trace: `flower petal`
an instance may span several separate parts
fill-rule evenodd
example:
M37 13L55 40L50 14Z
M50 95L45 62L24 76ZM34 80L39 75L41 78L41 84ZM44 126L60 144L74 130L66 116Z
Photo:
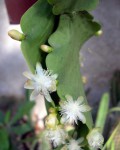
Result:
M38 62L36 65L36 71L38 75L43 75L43 70L41 64Z
M42 89L42 91L45 97L48 102L52 102L52 101L51 97L49 93L46 89Z
M32 100L36 99L39 94L39 91L35 90L31 93L30 98L30 100Z
M56 91L56 82L54 81L52 81L51 88L50 86L49 91L53 92Z
M79 117L78 115L80 121L84 124L86 123L86 119L84 115L85 114L79 113Z
M80 105L80 111L82 112L86 112L91 110L91 107L88 105L82 104L84 105Z
M58 76L59 75L55 74L51 76L53 77L52 78L55 80L56 80Z
M82 137L77 140L80 144L84 141L84 137Z
M27 89L34 89L34 82L31 80L27 80L25 84L24 83L24 88Z
M68 94L68 95L65 96L65 98L69 101L73 100L72 96Z
M84 97L83 96L79 96L77 100L78 102L79 100L79 104L82 104L84 100Z
M23 75L29 79L34 79L34 75L32 73L28 72L23 72Z
M60 122L63 124L67 123L66 122L66 117L62 116Z

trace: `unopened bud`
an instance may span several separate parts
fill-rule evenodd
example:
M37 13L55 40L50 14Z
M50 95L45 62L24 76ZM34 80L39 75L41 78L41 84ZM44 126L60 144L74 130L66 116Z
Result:
M82 80L85 85L87 82L87 78L84 76L82 76Z
M56 127L58 124L57 114L53 113L51 114L48 115L50 116L47 116L45 120L45 124L47 129L52 129L56 128Z
M101 36L103 33L103 31L101 30L98 31L94 34L97 36Z
M72 125L66 125L65 128L66 131L69 132L74 130L76 128Z
M49 113L55 113L56 111L56 109L52 107L49 108Z
M21 41L25 39L25 35L14 29L13 29L9 31L8 30L8 35L13 39L19 41Z
M68 149L67 145L66 145L62 147L61 150L68 150Z
M53 51L53 48L47 45L41 45L40 47L42 51L43 51L47 53L49 53Z
M58 82L59 84L58 80L54 81L56 82L56 86L58 86Z

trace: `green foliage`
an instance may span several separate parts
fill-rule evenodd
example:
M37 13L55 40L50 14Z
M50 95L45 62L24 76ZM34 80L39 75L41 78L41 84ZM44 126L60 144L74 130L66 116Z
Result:
M108 93L104 93L100 102L99 107L99 108L96 120L95 127L99 127L101 131L102 132L103 132L105 124L109 109L109 104L110 100L109 95Z
M48 0L48 1L52 6L53 4L53 12L56 16L57 15L65 13L71 13L75 11L85 11L83 10L88 11L95 9L99 2L99 0Z
M9 150L9 145L10 147L9 142L9 137L8 133L4 127L1 128L0 126L0 150Z
M28 115L30 111L34 105L36 103L32 102L28 101L30 102L26 102L20 106L17 112L12 120L11 119L11 124L14 124L15 123L23 117L23 115Z
M114 107L110 109L109 112L109 113L116 112L120 112L120 107Z
M28 65L32 72L34 72L35 67L37 62L42 61L42 56L40 49L40 45L46 43L48 38L50 35L53 29L54 23L54 17L51 11L51 6L45 1L47 0L39 0L22 16L21 21L21 28L26 37L25 40L22 41L21 46L23 54L28 64Z
M23 134L28 132L32 130L32 127L29 125L31 124L25 123L22 124L17 126L12 127L11 129L13 132L14 133L18 135L23 135Z
M110 90L111 94L111 102L114 107L119 104L120 100L120 71L118 70L117 69L114 73L110 83L111 83L110 88L111 86Z
M111 149L115 150L113 149L114 143L114 138L116 134L120 128L120 123L119 123L114 130L111 135L102 149L103 150L107 150L105 149L109 150L113 150Z
M51 145L48 139L47 140L44 132L41 133L39 139L40 137L40 149L43 150L51 150Z
M58 147L53 150L61 150L62 148L62 146Z
M3 112L1 110L0 113L0 125L4 122L4 118L5 116Z
M15 116L10 115L12 114L11 111L7 111L5 115L4 113L0 111L0 150L10 150L10 145L12 148L12 150L15 149L15 150L17 149L13 147L16 147L16 141L17 143L16 139L13 140L15 141L12 143L10 142L14 139L11 139L12 137L16 138L15 137L15 135L19 136L23 135L28 132L32 131L33 129L29 121L29 118L28 121L25 123L19 123L19 120L23 120L22 119L24 115L29 115L29 113L34 105L34 102L27 101L27 103L26 101L23 105L22 104L19 108L15 115Z
M111 146L111 150L115 150L115 145L114 141L112 141Z
M5 124L9 124L11 115L11 112L9 111L7 111L5 115L4 122Z
M84 147L84 150L88 150L88 143L86 138L88 134L89 130L86 125L83 125L79 120L79 123L77 127L76 125L76 129L77 133L76 131L78 140L81 136L82 138L83 136L84 140L82 144L82 145L87 147Z
M62 100L66 99L63 97L67 94L72 95L74 99L76 99L80 96L83 96L86 100L85 96L82 81L80 72L79 57L79 51L81 47L84 43L86 41L97 32L100 28L100 26L95 22L93 22L90 15L86 13L74 13L76 14L66 15L61 15L59 25L55 33L53 33L50 37L48 41L49 43L53 48L53 52L49 54L48 55L46 59L46 63L49 70L53 70L53 72L58 74L58 83L57 91L59 96ZM86 113L87 125L91 129L92 125L90 113Z

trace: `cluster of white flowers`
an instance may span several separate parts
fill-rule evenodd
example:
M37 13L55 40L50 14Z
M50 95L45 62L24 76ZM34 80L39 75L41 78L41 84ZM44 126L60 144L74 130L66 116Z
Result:
M89 106L84 103L82 102L84 102L84 98L82 97L78 97L78 99L77 100L73 100L72 96L68 95L64 96L66 97L66 101L61 102L60 105L61 106L60 111L62 116L61 121L63 123L73 124L75 121L76 125L78 120L79 120L83 122L84 123L86 123L86 119L84 113L85 112L89 111L91 110L90 106Z
M36 65L36 70L35 74L24 72L24 74L28 79L24 86L27 89L33 89L33 91L30 97L31 100L36 99L36 97L40 94L42 94L47 101L52 102L52 100L50 96L50 92L52 92L56 91L56 84L57 74L52 74L52 72L47 70L47 71L43 69L39 62ZM85 113L91 110L91 107L88 105L84 103L84 98L81 96L76 99L78 100L72 99L74 98L70 95L66 95L65 97L66 99L65 101L61 101L59 110L61 115L61 124L68 125L74 125L74 123L78 124L78 120L82 122L84 125L86 122L86 120ZM61 126L57 118L57 114L55 110L51 112L50 113L47 117L45 123L47 129L46 130L46 137L52 142L54 147L56 147L62 144L66 144L63 148L64 150L64 148L68 150L83 150L81 144L83 142L83 138L81 138L77 140L71 139L67 145L66 142L66 138L69 136L63 127L63 125ZM87 138L89 145L92 149L102 148L101 147L104 141L104 139L103 137L97 129L93 129L88 135Z
M47 70L48 71L44 70L43 69L40 63L37 63L36 66L36 73L34 74L27 72L22 73L28 78L28 79L24 86L24 88L29 89L33 89L33 91L30 97L31 100L34 100L39 94L43 94L45 97L47 101L51 102L52 100L49 93L52 92L56 91L56 84L57 74L54 74L53 76L52 72Z

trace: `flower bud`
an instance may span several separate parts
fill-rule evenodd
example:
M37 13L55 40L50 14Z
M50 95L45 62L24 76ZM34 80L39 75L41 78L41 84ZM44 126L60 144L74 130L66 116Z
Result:
M47 45L41 45L40 47L42 51L43 51L47 53L49 53L53 51L53 48Z
M58 81L57 79L56 81L56 86L57 86L59 82Z
M45 122L46 128L48 129L52 129L56 128L56 127L58 124L57 114L53 113L51 114L50 114L46 117Z
M92 149L95 149L102 148L103 142L104 144L104 139L102 135L99 131L99 128L95 128L91 130L87 136L87 138L89 145Z
M68 150L68 149L67 145L66 145L62 147L61 150Z
M13 39L19 41L21 41L25 39L25 35L14 29L13 29L9 31L8 30L8 35Z
M103 33L103 31L101 30L98 31L94 34L97 36L101 36Z
M56 111L56 109L52 107L49 108L49 113L55 113Z
M84 76L82 76L82 80L85 85L87 82L87 78Z
M72 125L65 125L65 130L68 132L75 130L75 127Z

